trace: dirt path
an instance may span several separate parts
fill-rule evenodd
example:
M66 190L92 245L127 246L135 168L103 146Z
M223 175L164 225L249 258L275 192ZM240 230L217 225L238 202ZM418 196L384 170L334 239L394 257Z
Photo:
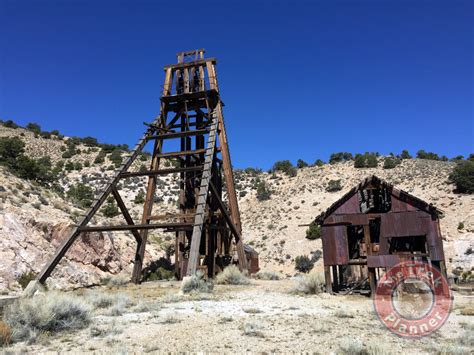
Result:
M383 327L374 313L371 299L360 296L332 296L325 294L314 296L300 296L290 293L294 280L275 281L254 281L248 286L216 286L212 294L185 296L178 295L179 284L175 282L145 284L104 291L126 293L136 305L128 308L123 315L113 316L104 314L95 316L90 328L73 333L41 337L36 345L17 344L10 350L35 352L111 352L115 353L138 352L200 352L297 352L338 353L345 349L353 352L358 346L362 349L371 348L397 353L433 353L446 346L455 345L465 329L473 329L474 317L460 314L459 310L472 303L472 299L457 294L455 309L442 329L435 335L417 340L407 340L396 337Z

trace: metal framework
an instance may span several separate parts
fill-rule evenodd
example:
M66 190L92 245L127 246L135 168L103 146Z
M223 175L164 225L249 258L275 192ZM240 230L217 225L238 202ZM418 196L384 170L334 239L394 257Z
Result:
M241 223L223 114L215 67L216 58L204 58L204 49L177 53L178 63L164 67L165 77L161 99L161 111L115 174L112 180L69 237L64 240L52 258L38 276L37 281L43 284L81 233L107 231L130 231L137 243L132 282L140 283L148 233L152 229L161 229L175 234L175 263L177 276L192 275L200 268L210 278L231 262L236 251L240 270L247 269L247 261L241 234ZM152 215L158 176L179 173L179 211L173 215ZM138 176L148 176L148 180L142 218L138 224L134 222L116 186L121 180ZM90 221L109 196L113 196L126 222L124 225L90 225ZM148 171L131 171L131 166L149 141L153 142L151 165ZM178 141L180 149L176 151L164 152L164 141ZM164 158L172 160L175 167L166 168L159 166ZM225 184L228 200L228 207L222 200L223 180Z

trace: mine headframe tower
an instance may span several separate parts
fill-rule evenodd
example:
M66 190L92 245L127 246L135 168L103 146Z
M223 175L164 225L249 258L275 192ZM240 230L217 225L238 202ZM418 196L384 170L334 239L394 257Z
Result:
M70 247L81 233L108 231L131 231L137 243L132 280L135 284L140 282L148 233L150 229L161 229L175 234L175 257L176 273L179 278L193 274L199 269L210 278L231 262L236 251L240 270L248 269L241 232L241 222L234 182L231 162L215 65L216 58L204 58L204 49L177 53L178 64L164 66L165 78L162 92L160 115L151 123L143 136L117 171L106 188L69 237L64 240L51 260L38 275L38 281L43 284ZM153 207L158 177L170 174L179 174L179 211L173 215L153 215ZM148 180L142 218L138 224L134 222L116 186L122 179L147 176ZM126 222L124 225L90 225L91 220L109 196L113 196ZM132 164L150 140L153 144L150 169L146 171L131 171ZM164 152L165 142L174 140L179 149L169 152ZM166 168L159 165L166 158L175 162L174 166ZM223 203L222 194L224 181L227 193L228 204Z

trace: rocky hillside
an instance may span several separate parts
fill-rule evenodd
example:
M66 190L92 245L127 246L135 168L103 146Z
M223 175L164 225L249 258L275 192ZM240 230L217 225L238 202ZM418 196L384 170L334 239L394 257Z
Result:
M253 245L260 255L261 268L279 271L289 275L294 273L294 258L299 255L313 255L316 259L321 249L321 241L305 239L306 224L365 177L374 174L404 190L435 205L446 213L441 226L450 267L461 266L464 270L474 267L473 255L465 252L474 246L474 196L454 194L448 176L455 163L420 159L407 159L393 169L373 168L355 169L353 161L298 169L296 176L290 177L283 173L264 173L252 170L235 171L245 242ZM33 158L49 157L58 174L55 190L47 189L36 183L16 177L0 165L0 291L19 289L18 278L31 271L38 272L73 225L85 211L80 202L67 198L70 187L82 183L91 187L95 196L101 191L112 174L118 158L110 153L105 154L95 145L74 142L71 155L71 138L54 136L46 138L22 128L8 128L0 125L0 137L18 136L25 144L25 154ZM120 273L130 274L135 247L133 237L123 233L95 233L80 238L51 278L50 287L70 287L100 283L101 278ZM177 175L159 179L155 208L158 215L175 210L178 196ZM141 205L134 202L139 194L144 192L146 178L134 178L123 181L119 191L136 221L141 216ZM171 236L152 231L145 262L154 260L163 255L166 245L173 241ZM256 197L257 187L263 181L270 191L270 199L261 201ZM329 180L341 180L342 191L326 192ZM149 157L142 155L133 168L137 170L149 164ZM94 222L99 224L106 218L100 214ZM113 218L117 224L124 223L120 215ZM123 158L128 152L123 151L118 155ZM320 259L315 268L323 267ZM465 226L458 230L460 222Z

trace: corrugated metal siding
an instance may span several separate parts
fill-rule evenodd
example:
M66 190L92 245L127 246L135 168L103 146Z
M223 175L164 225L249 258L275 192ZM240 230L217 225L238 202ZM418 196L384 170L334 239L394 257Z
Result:
M347 234L345 226L335 226L327 227L323 226L322 229L323 257L325 267L326 266L339 265L343 265L347 264L349 259L348 254Z
M428 231L430 218L426 213L419 211L412 212L407 212L389 213L381 215L381 230L380 234L381 238L426 235Z
M428 245L431 260L436 261L444 261L444 253L443 244L439 229L439 221L430 219L428 223L427 243Z
M360 209L358 196L359 195L355 194L350 198L342 205L335 210L333 214L352 214L361 213Z

